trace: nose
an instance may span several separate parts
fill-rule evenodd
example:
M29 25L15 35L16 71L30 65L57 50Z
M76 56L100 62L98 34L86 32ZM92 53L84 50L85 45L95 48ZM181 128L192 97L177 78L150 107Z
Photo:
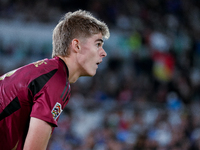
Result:
M107 55L107 54L103 48L102 49L100 55L102 57L106 57Z

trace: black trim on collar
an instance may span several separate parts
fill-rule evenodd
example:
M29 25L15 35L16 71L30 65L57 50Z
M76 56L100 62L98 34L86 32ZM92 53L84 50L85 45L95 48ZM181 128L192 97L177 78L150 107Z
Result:
M64 64L66 68L67 76L69 79L69 71L67 66L65 62L59 57L58 57Z

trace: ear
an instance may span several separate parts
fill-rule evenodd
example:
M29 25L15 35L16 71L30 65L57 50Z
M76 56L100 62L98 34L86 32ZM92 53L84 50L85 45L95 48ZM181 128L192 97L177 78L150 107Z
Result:
M77 39L73 39L72 42L72 47L75 52L79 52L80 50L80 41Z

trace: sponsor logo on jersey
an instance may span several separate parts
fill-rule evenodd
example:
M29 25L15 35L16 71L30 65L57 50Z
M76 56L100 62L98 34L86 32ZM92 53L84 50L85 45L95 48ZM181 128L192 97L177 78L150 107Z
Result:
M53 108L51 112L54 120L56 120L60 114L61 114L62 110L61 104L57 102Z

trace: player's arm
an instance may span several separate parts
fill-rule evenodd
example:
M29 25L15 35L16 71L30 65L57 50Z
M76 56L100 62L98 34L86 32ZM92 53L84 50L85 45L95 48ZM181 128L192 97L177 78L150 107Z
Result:
M47 146L51 133L52 129L51 125L44 121L33 117L31 117L30 122L28 133L26 138L24 146L24 150L44 150L48 147Z

